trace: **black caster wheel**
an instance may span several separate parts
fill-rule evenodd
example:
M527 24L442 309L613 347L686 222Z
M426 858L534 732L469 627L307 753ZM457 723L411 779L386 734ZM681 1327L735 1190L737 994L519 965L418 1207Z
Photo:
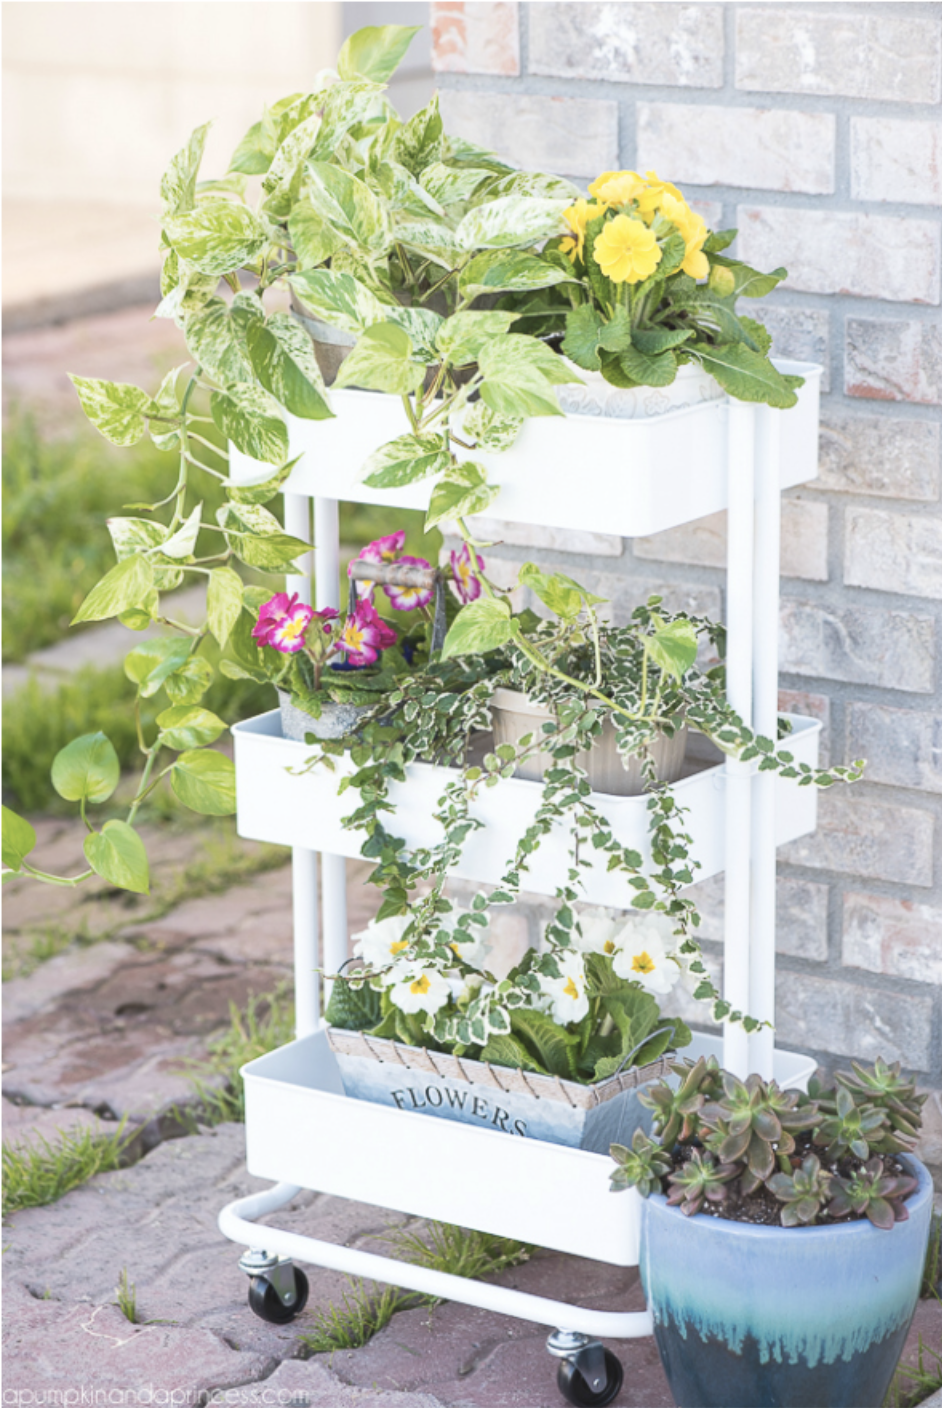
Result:
M581 1353L560 1362L557 1377L559 1390L568 1403L578 1408L602 1408L613 1403L621 1389L623 1381L623 1368L617 1357L610 1350L604 1349L606 1380L602 1388L594 1390L584 1376L579 1366Z
M309 1283L305 1273L296 1267L292 1267L294 1286L294 1298L287 1305L273 1283L264 1276L251 1277L248 1298L249 1307L260 1318L269 1323L280 1325L288 1324L305 1308L309 1293Z

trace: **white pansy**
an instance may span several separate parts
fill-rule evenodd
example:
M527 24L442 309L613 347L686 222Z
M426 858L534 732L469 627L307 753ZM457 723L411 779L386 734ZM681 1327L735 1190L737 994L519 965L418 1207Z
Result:
M435 1013L450 1000L451 990L448 978L434 969L415 965L407 967L402 965L392 976L393 980L388 990L389 997L394 1006L408 1015L422 1012Z
M355 945L354 953L373 967L384 967L396 959L408 948L408 944L403 938L403 934L411 922L411 917L407 915L390 917L378 922L372 920L366 929L354 935Z
M589 1010L589 1002L586 991L586 977L583 959L580 954L572 951L557 951L554 955L561 973L559 978L540 976L541 991L550 1003L550 1013L554 1020L563 1025L581 1020Z
M617 946L617 936L620 926L620 921L611 919L603 912L584 911L577 916L580 932L575 926L571 932L571 942L574 948L583 953L613 954Z
M618 976L628 980L638 981L648 992L662 995L670 992L680 976L680 969L666 950L658 929L653 925L636 925L624 934L624 939L613 959L613 969Z

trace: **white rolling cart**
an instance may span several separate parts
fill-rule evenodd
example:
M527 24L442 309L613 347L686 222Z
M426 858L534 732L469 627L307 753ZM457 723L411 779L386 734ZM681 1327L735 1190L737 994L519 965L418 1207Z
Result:
M254 1223L309 1189L481 1230L616 1265L637 1265L641 1203L636 1193L608 1196L608 1157L347 1099L325 1036L319 970L335 973L347 956L345 856L358 856L362 837L339 826L351 803L336 796L337 773L292 773L312 750L282 738L277 711L234 727L239 830L244 837L292 845L297 1040L244 1067L248 1171L276 1186L228 1205L218 1219L223 1235L252 1249L239 1262L251 1278L249 1303L258 1315L281 1324L293 1319L307 1300L307 1281L293 1263L304 1262L549 1325L561 1391L571 1404L610 1404L621 1389L622 1366L598 1341L650 1335L650 1313L593 1310L427 1269ZM723 399L636 422L580 415L529 420L512 450L488 459L492 481L501 485L493 516L535 525L643 536L728 508L729 529L727 573L728 698L744 719L765 736L776 737L780 491L816 477L820 367L778 363L806 378L797 406L786 413ZM774 1010L776 845L815 830L815 790L693 749L678 788L703 879L725 872L725 994L735 1006L771 1021ZM399 399L369 392L333 391L334 420L314 423L290 418L291 455L303 454L285 493L287 529L313 545L318 607L339 605L338 500L417 508L428 505L428 482L393 490L369 490L356 477L370 452L402 431ZM472 835L456 874L484 882L496 880L538 798L540 784L508 778L474 804L487 826ZM784 1084L805 1085L815 1062L774 1048L772 1031L728 1027L722 1037L695 1037L692 1053L714 1053L739 1076L755 1070ZM412 846L436 839L431 814L448 770L416 763L395 792L397 831ZM620 839L645 849L644 798L598 798ZM551 836L535 857L526 888L552 895L558 870ZM600 870L587 872L586 898L609 906L626 904L619 879ZM816 764L820 724L796 717L789 747L801 761ZM233 477L246 482L267 477L271 470L233 452ZM294 577L288 588L310 601L310 577Z

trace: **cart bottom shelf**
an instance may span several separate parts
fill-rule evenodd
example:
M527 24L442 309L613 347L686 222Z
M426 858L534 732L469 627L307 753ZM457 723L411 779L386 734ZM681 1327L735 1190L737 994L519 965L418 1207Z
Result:
M623 1266L637 1264L641 1201L633 1190L615 1197L609 1194L610 1158L576 1149L355 1100L343 1095L338 1066L322 1029L245 1065L247 1164L255 1176L524 1241L555 1250ZM775 1077L781 1085L805 1086L816 1065L812 1059L780 1050L775 1056ZM698 1036L684 1054L721 1056L721 1038Z

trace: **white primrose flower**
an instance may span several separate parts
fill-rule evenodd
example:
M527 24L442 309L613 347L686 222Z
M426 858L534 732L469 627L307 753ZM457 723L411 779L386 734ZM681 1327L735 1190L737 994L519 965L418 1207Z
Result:
M680 969L671 955L673 935L664 936L664 927L670 923L665 916L651 915L636 919L624 926L618 937L618 949L613 958L613 970L621 978L638 981L649 993L663 994L669 993L680 977Z
M470 930L458 930L450 923L447 927L451 930L450 946L457 957L468 966L481 971L485 968L490 949L488 931L484 926L473 925Z
M421 1012L434 1013L447 1003L452 994L448 978L436 969L413 966L402 966L390 976L392 980L388 988L389 997L394 1006L409 1015Z
M589 1002L586 991L586 977L583 959L580 953L562 950L553 953L562 974L559 978L540 976L541 992L550 1003L550 1014L555 1021L563 1025L581 1020L589 1010Z
M609 918L604 911L585 911L577 915L579 928L574 927L571 932L571 941L574 948L582 953L613 954L617 947L617 938L621 921Z
M391 916L379 922L372 920L366 929L354 935L355 945L354 953L373 967L384 967L399 957L409 946L403 935L411 920L409 915Z

